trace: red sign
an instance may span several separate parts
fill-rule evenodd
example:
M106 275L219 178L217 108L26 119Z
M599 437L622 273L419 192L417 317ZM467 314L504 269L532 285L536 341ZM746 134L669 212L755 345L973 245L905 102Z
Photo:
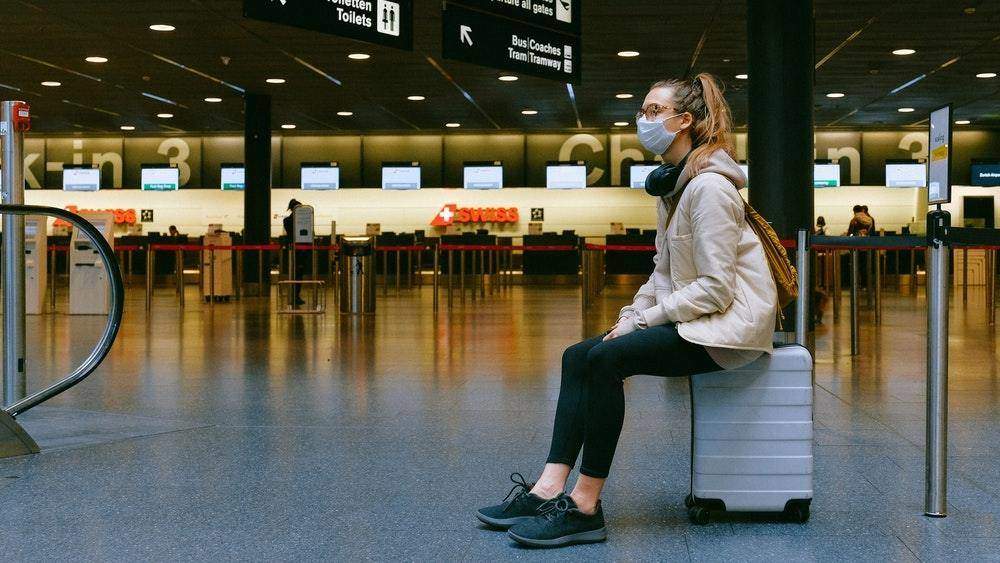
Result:
M78 214L82 212L108 212L114 214L114 224L120 224L131 225L137 223L137 215L135 209L110 209L102 210L80 209L75 205L66 205L65 210ZM69 226L67 222L57 219L53 225L56 226Z
M446 227L454 224L483 223L519 223L519 214L517 208L460 208L455 204L445 204L431 222L431 226Z

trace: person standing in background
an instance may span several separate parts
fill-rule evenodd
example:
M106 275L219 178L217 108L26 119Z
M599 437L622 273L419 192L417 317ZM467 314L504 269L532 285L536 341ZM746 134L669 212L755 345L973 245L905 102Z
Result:
M874 218L870 215L868 206L863 204L862 208L862 212L864 215L870 222L869 234L875 234L877 231Z
M826 222L824 216L818 216L816 223L816 227L813 234L817 236L826 236Z
M854 214L847 230L847 236L868 236L871 230L873 220L865 214L861 205L856 205L852 208Z
M288 205L289 214L283 220L283 226L289 247L291 251L289 256L294 256L294 268L290 266L289 277L294 281L301 281L305 275L306 266L310 258L309 252L296 250L294 244L294 217L295 209L303 204L296 199L291 199ZM292 301L295 307L303 306L306 302L301 299L300 292L301 287L297 284L293 284L292 291Z

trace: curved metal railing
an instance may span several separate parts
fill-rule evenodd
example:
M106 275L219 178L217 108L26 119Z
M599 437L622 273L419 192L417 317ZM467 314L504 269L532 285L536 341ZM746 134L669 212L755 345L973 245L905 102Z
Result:
M124 306L124 286L120 269L113 250L104 237L91 223L74 213L53 207L25 205L0 205L0 215L10 214L17 215L47 215L67 221L87 235L95 246L109 275L110 291L110 310L107 323L98 342L83 363L61 380L12 404L4 410L10 416L15 417L80 383L96 370L108 354L118 334L121 324Z

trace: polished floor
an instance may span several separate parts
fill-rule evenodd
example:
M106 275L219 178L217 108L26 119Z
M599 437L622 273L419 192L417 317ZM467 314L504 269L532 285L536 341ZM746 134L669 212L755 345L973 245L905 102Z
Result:
M610 288L589 313L582 316L577 288L524 286L433 314L429 287L381 298L373 319L277 315L266 299L210 306L198 303L193 288L182 311L168 289L157 294L152 312L145 312L141 292L130 293L125 325L114 351L100 371L84 384L20 419L45 450L39 455L0 461L0 552L5 560L480 560L537 559L769 561L1000 560L1000 382L997 333L987 328L981 291L953 304L951 347L949 518L922 517L925 326L923 298L887 291L882 326L874 328L869 311L863 316L860 356L851 358L846 314L836 325L830 314L816 334L816 493L811 521L804 525L739 515L702 528L689 523L682 502L688 483L689 411L686 381L637 377L629 381L626 426L604 499L611 536L607 543L549 551L527 550L476 523L472 509L504 498L511 470L536 475L546 454L558 389L561 351L571 343L603 329L629 294L626 288ZM31 385L36 389L83 357L96 337L98 319L50 315L29 320Z

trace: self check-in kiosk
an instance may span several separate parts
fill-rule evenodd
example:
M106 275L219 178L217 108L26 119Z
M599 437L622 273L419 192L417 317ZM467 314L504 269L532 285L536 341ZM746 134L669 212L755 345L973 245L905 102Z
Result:
M203 246L207 248L202 253L202 292L206 300L215 299L222 299L227 300L234 295L233 280L233 254L231 249L232 241L231 235L223 229L222 224L209 224L207 233L203 236Z
M109 276L98 250L89 237L78 229L74 229L70 243L70 315L108 315L110 305L109 296ZM79 212L80 216L91 223L104 237L113 248L114 242L113 238L114 214L110 212Z
M26 216L25 221L25 236L24 240L25 266L25 283L26 313L35 315L43 313L47 292L48 259L47 236L48 217L42 216Z
M313 244L314 240L314 207L307 205L299 205L292 211L293 238L293 243L298 244Z

